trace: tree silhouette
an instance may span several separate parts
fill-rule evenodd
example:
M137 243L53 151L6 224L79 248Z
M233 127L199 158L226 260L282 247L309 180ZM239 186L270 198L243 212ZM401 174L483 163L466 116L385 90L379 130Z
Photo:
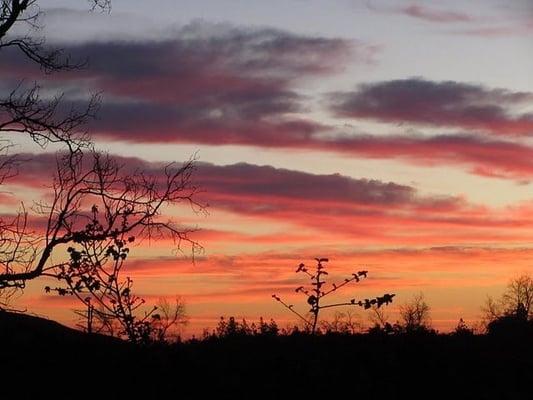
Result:
M92 143L82 128L86 121L95 116L99 106L99 94L92 94L85 108L77 109L64 104L62 93L57 93L53 96L41 96L41 86L36 82L28 85L22 78L0 101L0 132L28 134L37 144L44 147L50 143L59 143L64 145L72 152L76 152ZM80 69L85 65L85 61L73 61L62 49L46 46L45 38L39 36L41 11L38 0L2 0L0 7L0 57L13 56L18 52L30 63L35 63L45 74ZM103 0L90 0L92 9L109 9L111 2ZM12 33L14 28L18 28L16 33Z
M361 323L357 321L357 316L350 310L344 312L335 312L331 321L320 321L320 327L321 331L328 333L350 334L354 334L361 331L362 325Z
M530 322L533 321L533 278L529 275L523 274L510 280L502 296L498 300L489 296L483 308L483 317L486 329L489 333L499 331L517 331L530 329L533 332L533 327Z
M370 299L357 300L353 298L347 302L324 304L320 303L325 297L333 293L352 282L358 282L367 277L368 271L365 270L352 273L351 277L345 278L343 282L337 283L327 284L323 277L328 275L325 265L329 260L326 258L315 258L316 262L316 267L314 271L310 272L308 267L302 263L296 268L296 273L304 273L310 278L310 286L300 286L294 291L302 294L307 298L307 304L311 306L310 313L312 318L307 318L303 315L294 309L294 305L286 303L277 295L273 293L272 297L290 311L303 321L312 334L316 334L320 311L324 309L345 306L358 306L368 310L375 304L378 308L391 303L395 294L385 294L382 296Z
M522 313L528 318L532 318L533 310L533 278L529 275L523 274L511 280L508 285L506 290L503 295L501 300L505 313L511 313L513 312L518 314Z
M533 318L533 279L530 275L524 274L512 279L508 284L503 294L499 299L495 299L489 296L483 308L484 318L488 323L506 315L520 315L527 319Z
M171 330L185 326L188 324L189 320L186 313L185 303L180 296L176 296L173 303L171 303L165 298L160 298L156 305L156 313L152 323L152 328L155 342L165 342L169 340L169 337L174 336L174 340L180 340L179 330L172 333Z
M197 244L188 237L188 230L181 228L170 221L162 222L158 218L162 204L184 201L195 204L192 198L195 188L189 184L192 162L177 168L165 167L165 181L143 174L139 175L126 173L110 158L98 153L92 153L91 163L85 167L81 161L73 171L68 163L59 169L54 188L55 197L50 205L40 204L41 210L49 215L47 235L42 241L44 248L34 267L26 271L0 276L0 281L15 286L23 286L26 280L40 275L53 277L62 282L61 286L44 288L47 292L54 291L61 295L75 295L87 308L87 329L92 332L92 321L95 316L102 321L117 321L121 327L120 334L135 343L147 343L156 331L155 320L159 320L158 334L161 338L170 326L175 323L181 315L174 315L175 321L167 327L154 307L139 316L139 311L146 301L132 293L133 280L129 277L122 279L120 274L136 236L152 238L171 238L179 248L182 241L188 241L194 248ZM69 258L66 262L47 264L49 255L60 245L66 245ZM89 200L93 205L88 208Z
M59 144L69 155L64 157L73 167L81 153L92 148L92 142L82 126L95 115L99 107L99 94L91 95L85 107L78 109L64 103L62 93L42 95L41 87L38 82L29 83L24 79L13 83L11 88L6 87L0 97L0 133L6 135L0 141L0 185L10 178L16 176L18 163L26 161L16 154L10 154L15 135L28 135L41 149L50 144ZM45 38L38 35L42 27L40 20L42 13L38 0L2 0L0 4L0 64L2 58L20 55L29 63L38 66L44 74L80 69L85 65L84 61L75 62L61 49L47 46ZM48 251L56 244L48 242L39 253L39 238L34 237L28 226L28 214L24 203L11 219L0 218L0 308L6 307L19 289L24 287L25 281L41 274L45 265L39 265L40 260L46 261L49 257ZM90 9L109 10L110 0L90 0ZM35 262L38 264L32 273L27 274ZM25 275L17 276L21 269Z
M27 281L43 276L65 281L71 291L77 292L78 288L99 290L97 282L115 275L110 271L106 278L99 275L106 262L111 261L112 270L118 273L129 250L129 246L135 237L142 239L170 239L179 249L183 241L191 245L193 254L199 249L199 245L188 237L193 229L181 226L172 220L161 220L161 213L166 205L188 204L198 211L203 207L193 199L197 189L192 183L191 178L194 168L194 160L190 160L182 165L171 164L154 173L128 168L118 164L116 160L103 153L94 151L77 155L74 164L70 154L57 158L57 169L52 188L52 201L35 204L35 210L46 218L47 224L42 234L33 231L26 226L27 213L17 224L18 229L12 233L16 244L7 249L5 256L10 262L4 262L4 272L0 274L0 288L24 288ZM63 262L51 262L53 253L64 253L66 246L70 260ZM129 283L122 281L123 291L129 287ZM137 302L132 297L130 307ZM118 282L113 283L118 291Z
M380 333L390 334L395 332L394 326L389 322L389 316L383 308L379 308L375 305L373 305L370 310L371 311L368 317L369 321L374 325L369 328L368 332L373 334Z
M94 292L89 292L86 297L82 297L83 290L79 290L76 294L86 309L78 309L74 311L79 318L76 326L86 333L97 333L122 338L137 344L147 344L177 342L181 341L180 328L187 325L188 321L183 300L178 296L174 299L174 303L170 303L167 299L161 298L155 306L145 310L144 314L137 312L137 306L141 307L145 303L144 299L136 296L137 302L128 308L129 299L133 297L131 293L131 279L126 278L126 282L130 283L129 292L126 298L112 287L115 281L122 282L118 286L123 286L124 282L120 277L107 284L107 298L97 298ZM62 291L59 287L53 288L47 287L46 291ZM61 295L75 294L70 289L66 289Z
M400 306L400 327L407 332L422 331L426 331L431 329L430 307L426 302L423 293L419 293L414 295L410 301Z

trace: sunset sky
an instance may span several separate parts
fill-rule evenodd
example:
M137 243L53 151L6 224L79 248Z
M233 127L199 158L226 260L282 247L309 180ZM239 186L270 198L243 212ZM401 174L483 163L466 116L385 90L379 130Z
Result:
M193 157L198 159L194 180L202 190L197 199L208 205L206 215L183 208L168 209L165 213L199 230L193 236L205 249L192 264L188 247L176 255L170 243L146 243L134 248L126 267L134 278L136 291L150 301L180 295L185 299L191 322L187 334L200 333L203 327L213 327L221 315L256 320L261 316L275 319L283 326L296 320L270 297L274 292L307 311L294 289L305 281L294 273L300 261L312 265L314 257L329 257L333 281L360 269L369 269L369 279L340 291L338 299L396 293L395 303L387 309L394 323L398 306L422 291L432 309L433 326L446 332L462 317L473 326L487 295L499 296L510 277L533 272L533 8L531 0L414 1L364 0L113 0L111 13L88 12L87 1L42 0L44 35L48 43L64 48L75 59L88 59L85 70L45 75L16 52L0 63L0 88L22 78L40 81L46 90L64 92L65 101L82 104L88 93L102 92L103 101L97 118L87 127L100 149L109 151L126 163L141 163L147 169ZM3 196L5 214L22 198L28 204L46 195L46 174L53 166L52 146L45 152L21 139L18 151L33 153ZM43 293L44 280L32 282L17 303L31 311L72 325L75 302ZM365 311L357 310L362 322L368 323Z

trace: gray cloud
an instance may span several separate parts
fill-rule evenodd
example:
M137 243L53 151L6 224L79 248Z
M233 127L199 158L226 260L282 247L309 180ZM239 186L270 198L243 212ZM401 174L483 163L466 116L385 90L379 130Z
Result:
M434 82L418 78L409 79L386 81L361 85L353 91L338 92L330 94L331 108L336 115L345 117L366 118L386 122L402 123L401 122L440 127L444 126L486 131L495 134L528 135L533 134L533 115L528 113L517 116L513 115L513 106L527 101L532 102L533 93L513 92L501 89L489 89L482 86L451 81Z

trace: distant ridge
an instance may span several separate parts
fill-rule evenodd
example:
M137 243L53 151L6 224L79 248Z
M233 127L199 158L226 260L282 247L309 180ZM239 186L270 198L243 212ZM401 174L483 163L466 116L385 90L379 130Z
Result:
M20 313L0 311L0 338L1 342L4 346L8 344L18 346L22 345L32 347L41 347L46 344L60 343L62 345L78 343L92 343L101 345L107 343L123 343L120 339L96 334L89 335L83 332L68 327L54 321L43 318Z

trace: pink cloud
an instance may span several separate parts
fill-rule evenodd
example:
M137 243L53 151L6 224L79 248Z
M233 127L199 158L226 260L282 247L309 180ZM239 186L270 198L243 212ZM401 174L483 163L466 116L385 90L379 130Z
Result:
M196 186L203 190L198 200L208 202L212 211L222 210L240 217L253 218L257 223L266 222L291 223L296 229L277 236L210 231L204 233L205 242L238 242L266 246L295 243L305 244L316 241L316 234L322 235L328 243L392 244L396 243L411 244L442 244L527 241L530 235L529 228L533 223L533 214L529 208L509 209L494 209L470 203L464 198L453 196L437 196L421 195L415 187L376 180L356 179L337 174L320 175L270 167L241 164L218 166L206 163L198 163L193 179ZM34 175L43 170L50 170L54 162L53 155L40 154L34 157L21 168L18 178L19 184L35 185ZM140 167L148 175L157 174L163 166L158 163L150 163L137 159L119 157L118 161L125 167L125 174ZM36 227L45 221L35 220ZM385 146L393 149L401 146Z

